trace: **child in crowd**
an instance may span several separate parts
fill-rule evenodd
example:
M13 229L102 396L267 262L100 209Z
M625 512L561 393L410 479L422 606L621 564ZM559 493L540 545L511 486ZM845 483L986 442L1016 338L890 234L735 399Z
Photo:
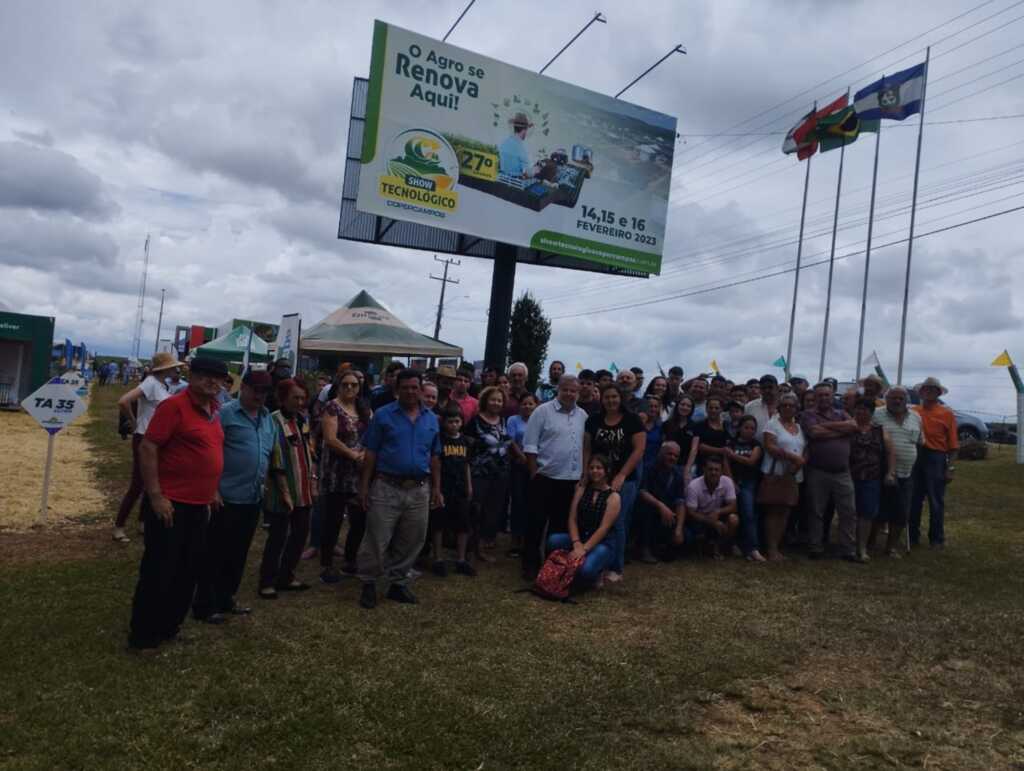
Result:
M739 511L741 532L741 547L747 559L754 562L766 562L759 550L759 523L757 517L756 495L760 477L760 467L764 450L755 438L757 422L753 415L745 415L737 420L737 436L730 441L726 455L736 489L737 507Z
M444 412L441 439L441 482L444 506L430 511L429 530L433 547L433 573L439 577L446 577L448 572L447 565L443 558L443 538L446 530L455 534L457 561L454 567L457 573L473 577L477 574L466 558L470 527L470 502L472 498L472 483L469 462L469 444L461 432L463 422L461 413L457 405L453 404Z

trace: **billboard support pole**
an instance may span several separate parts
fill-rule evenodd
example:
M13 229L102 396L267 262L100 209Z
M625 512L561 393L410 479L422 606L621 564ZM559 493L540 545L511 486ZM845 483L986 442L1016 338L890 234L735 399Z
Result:
M501 373L505 371L508 347L514 289L516 268L516 246L497 242L494 260L485 352L485 365L498 368Z
M538 74L543 74L549 66L560 57L578 38L582 36L585 31L596 22L606 23L607 21L599 10L569 41L565 46L561 49L539 70Z
M624 93L675 53L687 54L686 50L681 44L677 44L676 46L628 84L617 93L615 94L615 98L619 98Z

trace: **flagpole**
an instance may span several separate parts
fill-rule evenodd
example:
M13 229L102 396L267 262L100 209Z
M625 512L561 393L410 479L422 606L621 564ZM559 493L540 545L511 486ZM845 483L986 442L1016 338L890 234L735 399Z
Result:
M861 375L862 359L866 313L866 307L873 229L873 220L875 205L881 126L881 120L876 133L876 140L868 224L861 312L857 354L856 375L856 380L860 380Z
M803 238L805 226L805 219L808 194L810 167L813 156L807 158L801 215L794 281L793 297L784 372L786 379L790 377L798 292L802 254ZM817 112L817 101L815 101L812 110L812 114Z
M903 383L904 356L911 273L911 265L918 187L919 172L922 144L926 94L930 55L930 45L926 50L926 55L922 88L919 130L917 145L910 223L902 314L897 374L897 383Z
M826 303L818 380L819 382L823 380L830 316L831 297L833 282L835 250L836 244L838 219L846 142L844 137L840 158L837 181L837 187L830 255ZM849 99L850 88L847 92L847 103Z

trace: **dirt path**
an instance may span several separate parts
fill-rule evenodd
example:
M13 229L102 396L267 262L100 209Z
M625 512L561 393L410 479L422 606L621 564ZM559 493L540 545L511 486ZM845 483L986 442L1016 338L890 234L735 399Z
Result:
M34 525L38 518L46 453L47 434L30 416L22 412L0 412L0 463L3 467L0 473L0 531L23 531ZM107 511L108 504L98 485L93 468L94 456L84 434L87 427L95 418L88 412L56 436L54 448L54 458L46 527L61 526L83 518L101 516Z

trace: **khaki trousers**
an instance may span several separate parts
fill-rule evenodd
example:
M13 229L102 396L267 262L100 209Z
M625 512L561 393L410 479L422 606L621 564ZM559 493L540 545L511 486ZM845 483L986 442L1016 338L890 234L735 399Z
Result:
M371 485L365 533L360 546L357 559L359 579L366 583L374 583L383 576L393 585L406 585L407 574L423 548L428 530L429 506L429 483L405 489L378 478Z

